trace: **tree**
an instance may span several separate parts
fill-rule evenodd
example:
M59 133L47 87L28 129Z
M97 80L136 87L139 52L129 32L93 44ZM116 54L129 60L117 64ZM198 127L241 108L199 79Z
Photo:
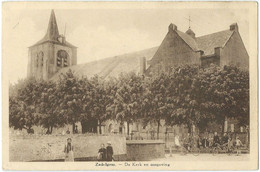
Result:
M113 112L111 108L114 102L115 93L116 89L116 85L112 78L108 81L106 81L100 77L96 75L89 80L86 80L85 84L87 85L85 91L83 99L84 105L85 115L83 116L83 120L86 120L93 119L98 122L99 129L99 133L102 134L101 131L101 127L103 122L112 117Z
M41 118L40 125L41 125L45 128L47 128L47 134L51 134L53 130L53 128L58 127L63 127L66 122L62 115L60 107L60 103L61 101L58 96L59 93L58 92L56 83L54 83L50 81L41 81L43 82L39 83L39 88L41 89L37 90L41 93L41 96L39 98L40 101L38 106L39 106L39 113L41 114Z
M79 121L83 108L82 109L83 105L82 102L84 90L83 91L83 86L79 80L79 78L75 76L75 72L74 74L70 69L66 74L61 74L60 78L57 84L57 91L56 98L58 101L59 106L56 108L60 108L58 109L57 109L63 117L66 122L66 124L72 124L73 126L73 134L75 130L75 123Z
M169 74L167 73L162 73L150 79L148 89L149 90L145 96L145 104L146 108L148 111L145 118L148 122L153 123L155 122L157 125L157 139L159 139L160 125L161 120L165 120L168 113L170 113L171 109L172 109L171 105L169 101L169 92L168 88L170 81Z
M117 86L114 103L115 103L114 107L115 115L115 119L122 122L126 122L127 124L127 133L129 136L129 125L138 119L138 116L141 112L142 95L143 91L143 85L142 87L143 77L139 76L132 72L133 73L122 74L119 76L119 80Z
M229 118L233 117L237 119L241 125L249 126L249 75L248 71L244 71L234 66L226 66L222 68L216 66L212 66L209 68L204 70L200 80L203 90L204 88L204 93L205 99L202 105L203 108L207 109L208 112L214 115L214 119L220 124L224 125L225 118Z
M32 126L35 125L39 124L40 119L40 115L36 113L36 107L38 94L37 90L37 86L38 82L36 80L32 79L26 79L28 80L20 81L15 89L16 93L15 94L11 94L9 98L9 123L11 127L14 127L14 129L18 129L23 130L21 129L26 129L28 133L32 133Z

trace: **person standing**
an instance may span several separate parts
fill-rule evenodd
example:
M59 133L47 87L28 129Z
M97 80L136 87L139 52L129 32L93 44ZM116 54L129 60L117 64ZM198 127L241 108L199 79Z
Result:
M106 153L106 149L104 144L101 144L101 147L98 152L98 160L101 161L105 161L107 156Z
M243 144L237 135L235 142L236 149L237 153L237 157L240 153L241 155L241 150L240 149L243 145Z
M67 142L64 149L65 157L65 162L74 162L74 156L73 149L74 149L72 144L72 140L73 139L69 138L68 137Z
M220 140L217 132L214 133L213 143L213 147L218 147L216 146L220 145Z
M205 148L209 147L209 142L207 137L205 135L202 141L202 146Z
M175 141L174 142L176 147L179 148L181 146L179 140L179 136L177 134L175 137Z
M105 159L108 161L112 161L113 159L113 149L111 145L111 144L110 140L108 143L107 141L106 154L107 158Z

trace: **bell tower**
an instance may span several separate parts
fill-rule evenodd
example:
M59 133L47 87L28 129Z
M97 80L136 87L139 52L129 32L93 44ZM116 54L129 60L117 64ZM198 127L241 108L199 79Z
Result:
M51 13L48 26L47 31L44 37L39 41L35 44L29 47L27 77L35 77L36 79L40 79L47 80L53 76L57 72L62 68L71 66L77 64L77 49L78 48L66 41L65 35L60 35L59 32L54 11L52 9Z

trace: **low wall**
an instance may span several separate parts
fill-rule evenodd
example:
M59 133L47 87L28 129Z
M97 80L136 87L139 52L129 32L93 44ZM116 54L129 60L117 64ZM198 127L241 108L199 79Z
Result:
M165 143L161 140L127 140L126 144L127 156L127 160L130 161L143 161L152 160L157 158L161 158L165 157Z
M109 141L111 141L114 150L115 160L126 160L126 141L125 137L112 135L105 136L78 134L75 135L24 135L25 136L10 135L9 142L9 161L13 162L26 161L64 161L64 148L66 141L68 137L72 138L72 142L74 146L74 154L75 160L81 161L86 160L90 161L92 160L96 160L98 150L103 142L105 144Z

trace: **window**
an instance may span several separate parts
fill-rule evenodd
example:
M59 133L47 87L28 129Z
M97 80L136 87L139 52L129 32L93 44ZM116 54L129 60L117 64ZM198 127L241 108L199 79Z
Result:
M69 65L68 61L69 57L68 53L64 50L59 50L57 53L57 66L60 67L65 67L69 66Z
M64 67L67 67L68 65L67 61L67 57L64 57Z
M57 66L60 67L61 67L62 62L61 57L57 57Z
M231 128L231 132L234 132L234 124L231 124L230 126Z
M242 125L240 128L240 132L244 132L244 127Z
M44 54L41 50L38 54L37 52L36 58L36 62L35 63L36 67L43 66L44 60Z
M37 68L38 66L38 53L36 56L36 61L35 64Z

